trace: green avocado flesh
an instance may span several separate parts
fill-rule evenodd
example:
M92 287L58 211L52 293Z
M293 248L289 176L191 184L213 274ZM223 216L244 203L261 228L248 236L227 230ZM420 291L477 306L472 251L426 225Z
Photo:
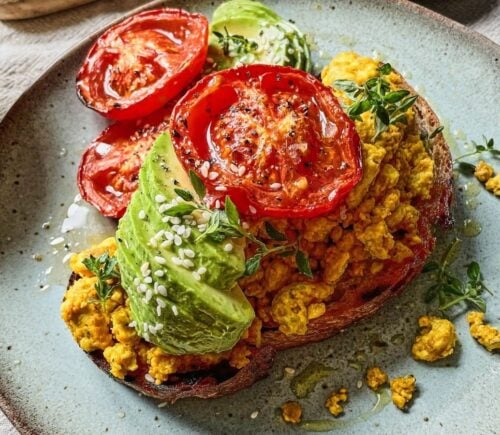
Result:
M123 288L127 291L132 316L139 334L148 341L157 345L169 354L199 354L229 350L235 345L254 318L254 310L237 284L237 279L243 275L245 260L242 241L227 240L219 244L206 239L195 241L200 234L197 224L189 225L194 220L192 215L169 219L162 208L173 201L184 202L173 189L178 188L188 190L196 197L188 177L177 158L168 133L158 138L145 160L139 176L139 188L133 196L126 213L120 221L116 235L118 246L117 254ZM180 236L175 238L180 245L167 241L175 234ZM234 248L228 253L224 248L230 242ZM184 260L188 260L194 264L178 264Z
M278 16L275 12L258 2L250 0L231 0L220 5L214 12L212 20L209 44L209 55L216 64L215 69L220 70L243 64L251 64L258 63L290 66L310 72L312 67L310 50L307 44L305 36L296 26ZM235 39L231 39L224 54L224 47L220 44L218 34L226 35L235 35L246 38L254 46L247 49L240 49L238 45L234 43Z

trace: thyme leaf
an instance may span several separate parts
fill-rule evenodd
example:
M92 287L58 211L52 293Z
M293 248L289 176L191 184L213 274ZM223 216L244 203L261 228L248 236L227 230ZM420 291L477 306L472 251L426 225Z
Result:
M337 80L333 83L334 88L344 92L353 102L345 108L349 117L354 120L361 120L360 115L366 112L370 112L374 115L375 128L376 132L372 140L374 141L393 124L401 123L406 124L407 122L406 112L416 101L418 97L403 89L392 90L388 81L382 77L392 72L392 66L387 63L382 65L378 68L379 76L368 80L362 86L350 80Z
M479 264L474 261L467 265L466 273L466 277L461 278L454 274L449 268L453 262L456 254L460 247L461 243L460 239L455 239L450 245L440 262L430 262L425 265L423 269L423 273L434 273L436 280L427 290L424 296L425 302L429 303L436 299L439 301L439 309L444 312L457 305L465 305L472 306L484 312L486 309L486 302L482 295L484 291L491 292L485 285Z
M258 44L254 41L250 41L242 35L234 34L229 33L226 26L224 26L224 33L216 31L211 31L218 39L218 44L220 45L225 56L229 56L233 57L235 56L253 52L258 49Z

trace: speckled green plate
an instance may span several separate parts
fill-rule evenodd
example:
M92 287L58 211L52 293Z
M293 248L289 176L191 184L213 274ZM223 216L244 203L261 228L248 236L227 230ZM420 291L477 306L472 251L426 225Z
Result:
M330 419L323 405L328 392L343 385L351 391L345 415L330 427L340 432L375 433L496 433L500 427L500 356L487 353L469 335L463 315L455 318L461 344L452 359L433 365L418 363L408 356L418 316L430 309L420 301L426 278L420 277L400 298L389 303L376 316L362 322L330 340L280 354L270 377L249 389L219 400L186 400L165 408L112 380L94 366L73 341L59 316L59 306L69 272L62 261L69 251L81 249L112 231L112 224L89 208L85 227L61 235L61 225L78 191L75 182L76 164L85 145L100 132L106 122L79 103L74 90L74 76L93 37L58 61L15 105L0 125L0 405L21 432L92 434L106 432L121 434L171 433L279 433L300 430L284 424L276 414L276 407L293 397L288 379L282 377L285 366L299 369L315 359L334 367L334 372L302 403L306 419ZM374 0L288 1L268 1L282 16L295 20L298 26L313 37L318 67L339 50L354 49L368 55L376 53L391 62L428 99L443 120L454 154L460 152L468 139L480 140L482 133L500 141L500 86L499 47L465 28L407 2ZM457 233L466 217L480 222L483 231L475 238L464 237L463 251L456 264L458 269L472 258L479 260L490 287L500 293L499 200L477 188L475 180L459 179L457 183ZM384 367L391 376L413 373L418 380L418 394L408 414L399 411L391 405L384 406L385 396L378 398L361 383L366 365L377 363ZM215 1L168 2L210 15ZM488 318L499 324L499 296L488 298Z

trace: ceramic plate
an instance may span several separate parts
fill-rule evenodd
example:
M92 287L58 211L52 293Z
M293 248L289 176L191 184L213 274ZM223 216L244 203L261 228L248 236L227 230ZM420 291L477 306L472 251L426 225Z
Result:
M104 127L105 121L79 103L74 90L74 76L93 37L88 39L53 66L16 104L0 125L0 350L0 402L4 410L21 432L93 434L107 432L119 434L172 433L242 433L287 432L293 429L282 422L275 411L282 402L293 398L288 378L282 376L285 366L299 370L312 361L321 361L335 370L303 404L305 419L330 419L323 402L330 391L345 385L351 392L345 415L329 428L360 433L495 433L500 427L498 407L500 384L500 359L484 350L470 337L463 315L455 319L461 344L452 359L432 365L414 362L409 353L417 329L416 318L430 309L420 301L427 282L421 276L401 297L389 303L375 317L366 320L328 341L280 353L270 376L249 389L215 401L185 400L171 406L159 407L157 402L141 396L104 375L77 347L59 317L59 306L69 272L63 260L69 252L79 250L111 233L114 225L89 208L84 228L61 234L62 223L77 193L75 173L82 150ZM351 49L390 61L427 98L443 120L454 155L464 150L467 140L480 140L482 134L500 141L499 103L500 88L499 47L482 37L421 8L402 1L363 0L307 1L269 1L265 2L312 36L318 69L337 51ZM479 222L483 231L476 237L465 237L462 252L455 265L460 270L472 257L480 262L488 283L498 296L488 298L488 320L500 324L500 256L498 248L498 224L499 200L477 186L475 180L458 179L456 226L458 234L465 218ZM391 376L415 374L419 392L409 412L404 414L368 390L362 381L365 368L373 363L383 366ZM214 1L188 1L167 3L211 15ZM441 239L438 249L447 243Z

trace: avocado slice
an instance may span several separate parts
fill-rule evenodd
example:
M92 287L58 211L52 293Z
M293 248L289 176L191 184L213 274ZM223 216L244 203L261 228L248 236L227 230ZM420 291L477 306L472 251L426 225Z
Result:
M243 64L263 63L290 66L310 72L312 68L311 53L304 34L293 24L283 19L273 11L259 2L250 0L231 0L220 5L213 13L209 43L209 55L215 62L215 69L220 70ZM223 36L226 44L219 42Z
M191 225L191 217L166 218L162 206L174 200L184 202L175 192L174 188L181 188L195 194L188 177L177 158L168 133L158 138L145 160L139 176L139 187L118 227L116 235L118 245L117 254L120 269L122 286L128 294L131 313L139 334L148 341L155 344L171 355L198 354L230 350L250 325L255 315L252 307L237 284L237 279L243 275L245 260L242 241L227 240L219 244L206 239L196 241L201 232L195 223ZM176 234L182 224L187 230L180 236L181 242L178 247L173 241L170 245L166 234ZM228 243L232 243L233 249L229 252L223 248ZM183 257L193 264L178 264ZM206 272L198 273L200 268ZM192 233L186 237L186 231Z

